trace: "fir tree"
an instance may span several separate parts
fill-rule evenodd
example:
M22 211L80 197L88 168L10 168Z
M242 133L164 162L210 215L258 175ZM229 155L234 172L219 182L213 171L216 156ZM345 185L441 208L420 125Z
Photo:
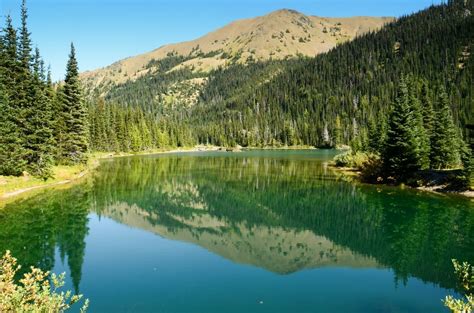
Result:
M18 59L19 59L21 66L24 72L29 72L31 66L32 58L31 38L30 37L31 35L27 27L27 20L28 16L26 4L26 0L23 0L21 7L21 26L20 31L19 52Z
M30 161L28 165L29 172L34 175L45 179L50 178L52 174L51 170L53 162L54 139L53 134L53 109L50 97L48 95L48 87L42 79L43 76L41 67L42 61L39 53L39 49L36 49L35 54L33 68L33 75L31 87L32 109L34 113L30 118L29 123L33 129L29 135L28 140L31 151Z
M415 145L416 153L418 161L418 164L421 169L428 169L430 166L430 135L424 125L423 114L423 109L420 101L418 98L418 92L417 79L411 77L406 80L409 82L409 103L411 114L410 119L412 135Z
M429 134L431 134L433 130L434 118L434 112L432 100L431 101L430 89L426 80L423 80L421 90L421 94L420 99L422 108L423 122L425 128Z
M412 111L410 107L410 97L408 87L405 79L401 79L397 97L393 105L392 111L389 118L387 136L382 158L386 175L390 176L400 182L406 181L412 173L420 168L419 161L417 155L416 142L414 137L412 117Z
M21 175L25 167L26 163L22 158L22 154L23 150L15 121L15 112L10 105L8 97L3 83L0 81L0 175L10 175L17 176Z
M342 129L341 120L339 115L337 115L335 120L334 133L334 138L335 146L343 144L343 134Z
M445 87L440 87L439 94L437 101L437 105L438 109L434 123L434 127L431 139L431 152L430 156L431 160L432 168L439 169L453 168L460 165L459 141L458 137L457 128L454 123L448 97L444 88Z
M19 131L18 124L18 116L19 110L16 97L18 76L17 45L17 35L12 23L11 17L7 16L6 21L6 25L3 30L4 36L2 36L2 46L0 62L0 175L21 175L26 168L26 162L24 158L24 153L22 135Z
M60 101L61 109L61 121L58 126L59 153L60 161L66 164L85 162L87 158L86 154L88 151L88 123L87 108L82 97L81 88L79 77L78 65L75 53L75 49L73 44L71 44L71 50L67 65L65 82L61 92L61 97Z

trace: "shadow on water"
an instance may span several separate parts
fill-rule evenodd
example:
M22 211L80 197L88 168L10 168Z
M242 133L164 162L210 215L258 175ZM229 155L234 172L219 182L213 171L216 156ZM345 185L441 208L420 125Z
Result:
M279 274L286 274L316 267L392 268L397 281L405 282L410 276L448 288L455 288L451 258L474 262L474 211L472 202L464 198L433 195L415 191L369 186L347 182L340 178L325 165L326 156L319 158L308 152L295 153L291 155L253 152L239 155L220 154L174 155L155 157L136 157L104 161L96 174L85 183L64 191L49 191L30 199L10 204L0 212L0 251L8 249L26 266L35 265L47 270L54 266L55 249L59 249L61 258L67 258L73 283L77 291L80 281L90 212L111 218L121 223L155 233L167 238L193 243L235 262L254 265Z

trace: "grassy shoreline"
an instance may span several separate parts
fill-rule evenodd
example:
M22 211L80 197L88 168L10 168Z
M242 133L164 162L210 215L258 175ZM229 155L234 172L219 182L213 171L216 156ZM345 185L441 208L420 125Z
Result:
M134 153L121 153L95 152L91 154L87 164L83 164L71 166L66 166L62 165L53 167L53 178L49 179L45 181L41 179L26 175L18 177L6 176L0 176L0 206L21 196L29 195L35 191L42 190L49 188L70 184L77 181L86 176L98 167L100 159L124 157L139 155L146 155L205 151L217 151L224 148L211 146L197 146L195 147L189 147L173 149L160 149L145 151Z
M474 189L472 185L470 190L450 190L446 189L446 184L437 182L432 182L431 184L427 184L422 186L415 187L404 184L398 185L404 188L406 187L418 190L444 195L449 194L461 196L470 198L474 200ZM362 176L362 172L358 168L354 167L345 167L337 166L334 161L329 163L329 166L342 175L347 178L351 180L355 180L359 183L371 185L393 186L397 186L384 183L372 183L363 181ZM454 172L456 170L448 171L447 169L446 173Z
M27 196L37 191L64 185L68 185L81 179L86 176L96 168L99 164L99 159L115 158L142 155L164 154L175 153L218 151L228 152L232 151L237 152L243 150L299 150L318 149L310 146L292 146L270 147L260 147L230 148L215 146L198 145L194 147L188 147L164 149L157 149L145 151L127 153L123 152L118 153L112 152L95 152L91 154L87 164L70 166L53 166L54 178L45 181L41 179L26 175L18 177L4 176L0 176L0 205L4 205L5 203L16 199L20 196Z

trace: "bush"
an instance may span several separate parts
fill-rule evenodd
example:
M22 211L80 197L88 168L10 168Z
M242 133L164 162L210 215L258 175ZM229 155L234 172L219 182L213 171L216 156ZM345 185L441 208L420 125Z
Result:
M335 164L335 166L340 167L348 167L350 166L351 158L351 151L336 155L333 160Z
M452 313L471 313L474 308L474 296L472 292L474 288L474 266L470 265L469 263L465 262L461 264L456 260L452 260L455 269L455 273L458 279L459 284L463 291L465 299L456 299L451 296L447 296L444 301L445 306L449 308Z
M67 310L81 299L83 295L73 295L70 291L58 293L58 289L64 286L65 273L57 276L33 267L31 267L31 271L27 273L16 284L15 277L21 267L17 265L17 260L11 256L10 251L7 251L0 261L0 312L10 313L23 312L41 312L56 313L63 312ZM89 303L87 299L84 305L81 309L81 313L86 312Z
M368 154L365 160L362 164L360 168L361 174L361 180L365 182L376 183L383 183L383 163L379 155L373 154Z
M355 153L349 151L335 156L334 161L336 166L339 167L348 167L360 170L364 167L364 163L370 158L372 158L375 154L359 152Z

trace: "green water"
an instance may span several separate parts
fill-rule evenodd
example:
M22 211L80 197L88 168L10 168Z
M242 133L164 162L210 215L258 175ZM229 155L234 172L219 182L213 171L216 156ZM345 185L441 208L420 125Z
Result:
M24 266L35 265L47 270L67 273L67 287L84 294L91 300L90 312L388 312L445 312L440 299L457 291L451 264L452 258L474 262L474 202L460 197L436 195L417 191L350 183L326 166L334 151L253 151L240 153L223 152L161 155L104 160L96 173L81 184L66 190L50 190L32 198L7 205L0 213L0 252L9 248Z

